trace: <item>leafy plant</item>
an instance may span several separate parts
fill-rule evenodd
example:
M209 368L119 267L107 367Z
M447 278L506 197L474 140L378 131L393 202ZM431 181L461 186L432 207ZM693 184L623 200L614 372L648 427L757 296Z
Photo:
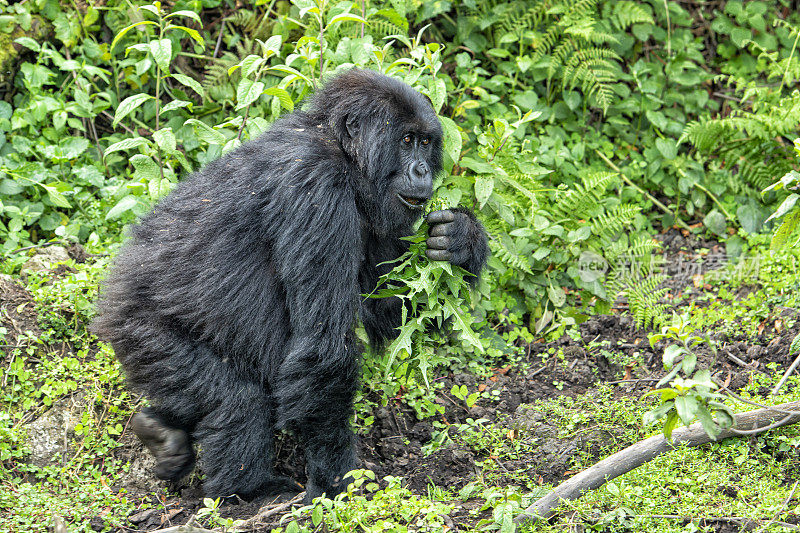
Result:
M784 200L773 214L766 221L784 219L774 232L771 244L771 248L776 250L785 247L796 247L800 241L800 235L797 230L800 226L800 208L797 204L800 194L792 191ZM800 185L800 174L795 170L790 170L778 181L766 188L763 192L787 190L797 190ZM800 157L800 138L794 141L795 150Z
M660 395L661 404L646 413L643 421L647 426L662 418L666 418L663 428L665 438L670 439L673 430L679 421L688 426L697 418L708 435L714 438L724 429L731 426L734 421L733 412L723 401L723 396L715 391L719 387L712 381L709 369L697 369L697 353L693 350L704 342L714 347L709 340L693 334L693 329L686 316L675 314L673 318L672 324L662 327L661 333L648 335L651 347L661 340L678 341L674 344L668 344L664 350L663 358L664 368L669 372L656 383L656 388L643 396Z
M445 261L431 261L426 256L424 242L427 236L427 224L422 224L416 235L407 239L411 244L410 249L396 261L397 265L390 271L379 278L377 290L367 296L373 298L396 297L403 301L401 326L397 338L389 345L383 367L385 373L394 372L397 365L405 367L407 373L418 370L426 386L430 387L428 372L434 365L446 362L434 350L434 340L447 320L453 329L459 331L463 341L477 351L482 353L483 347L481 341L472 328L472 318L463 308L469 300L469 284L464 278L470 276L466 271Z

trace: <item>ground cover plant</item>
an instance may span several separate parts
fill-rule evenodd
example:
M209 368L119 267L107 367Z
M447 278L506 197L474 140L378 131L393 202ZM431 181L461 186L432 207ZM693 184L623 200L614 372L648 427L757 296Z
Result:
M0 244L4 258L0 280L1 403L0 416L0 531L149 531L189 523L196 530L234 531L411 530L782 531L800 528L798 430L795 425L669 452L557 508L551 519L521 525L513 519L564 480L640 440L700 422L709 433L724 431L738 412L800 400L793 364L798 356L798 128L800 124L800 15L793 1L473 1L177 0L173 2L0 0ZM184 176L261 133L277 118L299 107L327 76L354 67L375 69L403 80L430 98L444 130L444 165L430 209L462 205L474 210L490 235L491 258L479 284L470 290L462 272L425 259L420 237L369 297L401 294L411 309L394 344L364 356L353 426L360 436L360 464L346 498L322 499L305 508L289 494L273 503L211 500L201 494L202 470L178 485L159 484L152 476L150 458L128 429L131 414L144 404L127 389L112 350L87 332L99 283L130 224ZM277 433L279 473L305 481L305 462L294 435ZM446 336L430 326L445 320L452 323Z

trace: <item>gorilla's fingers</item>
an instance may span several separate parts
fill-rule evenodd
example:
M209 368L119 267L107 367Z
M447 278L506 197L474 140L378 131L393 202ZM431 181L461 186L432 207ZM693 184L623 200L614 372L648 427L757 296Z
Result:
M430 226L429 233L430 237L435 237L444 236L452 234L454 227L454 223L444 223L440 224L437 224Z
M448 250L451 245L451 239L446 236L438 236L436 237L431 237L426 240L427 247L430 249Z
M439 261L450 261L452 255L449 251L445 250L433 249L426 250L426 255L430 260Z
M451 222L455 221L455 213L449 209L445 210L433 211L428 214L426 220L429 225Z

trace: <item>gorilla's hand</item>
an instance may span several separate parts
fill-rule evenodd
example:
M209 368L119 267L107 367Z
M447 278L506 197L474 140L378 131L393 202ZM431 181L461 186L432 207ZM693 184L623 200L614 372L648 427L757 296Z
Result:
M426 254L429 259L447 261L466 270L476 276L484 266L489 253L485 229L470 211L460 208L429 212L426 219L429 225L429 237L426 242L427 246Z

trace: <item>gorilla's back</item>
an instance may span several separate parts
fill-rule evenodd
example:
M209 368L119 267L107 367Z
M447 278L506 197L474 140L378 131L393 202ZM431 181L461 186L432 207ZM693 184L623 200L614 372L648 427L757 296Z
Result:
M111 343L124 367L145 329L160 327L183 331L189 339L206 343L223 358L230 355L242 372L256 372L265 383L277 367L290 334L285 292L272 253L274 235L287 234L286 227L296 224L302 232L302 218L294 215L317 203L329 203L330 188L347 189L347 183L320 182L319 176L331 175L331 163L342 159L340 147L332 142L324 126L313 123L305 113L296 113L276 122L270 130L207 165L184 180L147 215L131 227L128 241L124 244L104 284L92 329L100 338Z

